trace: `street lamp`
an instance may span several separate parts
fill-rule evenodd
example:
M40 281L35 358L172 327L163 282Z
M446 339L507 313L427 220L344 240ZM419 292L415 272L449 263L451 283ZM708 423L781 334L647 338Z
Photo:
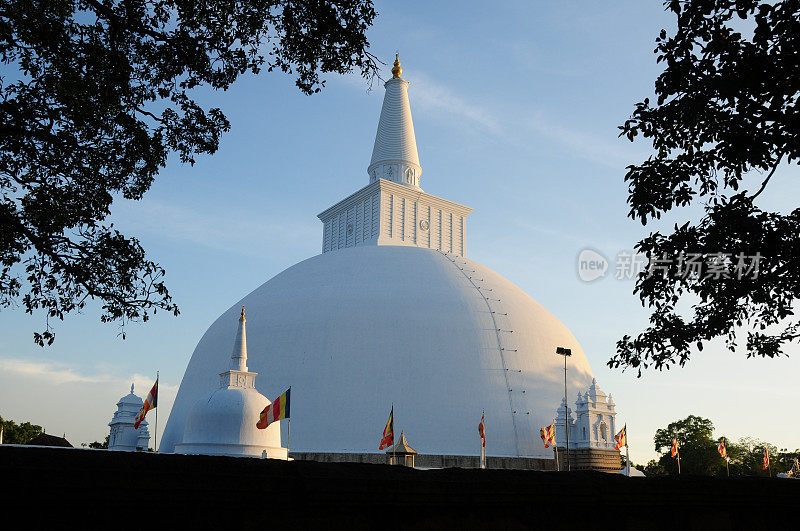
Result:
M557 347L556 354L564 356L564 387L565 409L565 421L566 443L566 458L567 470L571 471L569 448L569 423L567 391L567 359L571 354L571 349L562 347Z

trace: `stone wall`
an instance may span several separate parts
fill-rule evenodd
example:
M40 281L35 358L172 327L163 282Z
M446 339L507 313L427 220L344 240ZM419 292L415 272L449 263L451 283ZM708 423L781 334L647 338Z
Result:
M622 460L619 450L609 450L586 448L582 448L578 449L570 448L570 453L569 460L572 470L590 470L603 472L616 473L620 471L622 467ZM564 447L558 447L558 453L559 459L564 462L566 451Z
M355 463L384 464L388 463L387 455L383 453L326 453L304 452L290 452L290 457L297 460L331 463ZM479 468L479 457L466 455L451 455L417 454L415 460L416 468L426 469L431 468ZM555 461L551 459L487 456L487 468L494 469L551 471L556 469Z

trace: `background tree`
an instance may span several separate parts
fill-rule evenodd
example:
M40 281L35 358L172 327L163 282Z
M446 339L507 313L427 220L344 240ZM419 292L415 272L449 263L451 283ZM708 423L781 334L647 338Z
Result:
M192 164L198 154L214 154L229 123L219 108L204 108L194 98L198 87L225 90L244 73L276 69L293 75L298 89L310 95L325 85L321 73L358 71L370 80L377 70L365 33L376 15L371 0L234 0L223 2L204 0L17 0L0 4L0 191L0 307L21 306L29 313L41 308L48 317L44 330L33 335L38 344L52 343L54 336L49 321L83 307L90 298L101 301L101 321L145 320L159 309L179 313L163 282L164 270L148 258L137 240L117 231L107 219L114 198L140 200L172 153L182 162Z
M763 462L764 448L769 447L772 475L781 472L785 472L791 468L791 463L788 455L782 455L776 446L753 437L744 437L739 439L737 443L729 445L733 452L730 456L731 475L754 476L767 476L769 471L763 469Z
M91 448L98 449L108 449L109 445L110 435L106 435L104 442L100 443L101 442L95 441L87 445Z
M41 426L31 424L30 422L25 422L18 424L10 420L4 420L0 416L0 421L3 427L3 444L26 444L35 437L43 433L43 430Z
M652 458L642 469L646 477L657 476L661 476L670 475L667 471L660 463L660 462Z
M720 336L732 352L736 347L736 329L748 325L747 356L775 357L786 344L800 338L800 326L792 307L800 296L800 208L788 213L767 212L757 207L757 200L781 164L798 164L800 155L800 0L765 1L753 0L670 0L664 4L677 18L677 30L671 36L663 29L656 41L657 61L666 67L655 83L656 105L647 99L636 105L633 114L619 129L632 142L638 135L650 141L656 153L640 164L627 167L629 216L645 224L678 207L701 203L705 210L700 222L675 225L670 234L652 233L635 247L653 260L666 258L672 261L653 276L644 271L638 278L635 289L644 306L652 308L649 327L635 337L625 335L608 365L641 370L652 365L659 369L688 361L692 349ZM706 270L696 276L687 266L688 257L705 264ZM675 307L686 299L693 304L690 318L684 318ZM756 253L763 255L756 272L739 275L753 264Z
M694 415L690 415L685 419L672 422L665 428L657 430L654 437L655 450L663 454L658 461L658 466L671 475L678 475L677 459L671 457L671 450L673 437L678 437L682 474L703 475L709 476L724 473L725 462L719 455L717 449L717 442L712 438L713 424L710 420ZM658 469L654 465L653 472Z

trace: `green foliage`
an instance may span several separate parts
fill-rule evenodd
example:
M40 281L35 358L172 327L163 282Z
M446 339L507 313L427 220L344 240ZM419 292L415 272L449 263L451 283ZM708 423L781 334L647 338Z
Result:
M687 474L724 477L728 475L725 459L720 456L718 449L719 442L724 438L726 446L730 476L767 476L770 472L763 469L764 448L769 447L772 477L779 472L788 472L792 467L795 457L800 458L800 450L780 453L776 446L752 437L744 437L734 442L725 437L712 438L713 424L710 420L692 414L685 419L670 423L666 428L658 429L654 437L655 450L662 454L658 460L651 460L643 469L647 476L678 475L677 459L671 457L672 438L677 436L681 462L681 474Z
M26 444L37 436L43 433L42 427L28 422L17 424L13 421L9 420L4 420L0 416L0 421L3 427L3 444Z
M97 441L92 442L88 445L90 448L99 449L108 449L109 445L110 434L105 437L103 444Z
M685 419L670 423L666 428L657 430L654 437L655 450L663 454L657 463L669 474L673 475L678 473L678 466L677 459L671 456L672 441L674 436L678 438L681 473L697 475L719 475L721 466L724 470L725 463L719 455L717 449L717 442L712 438L713 424L710 420L695 415L691 415Z
M200 154L214 154L230 124L219 108L205 108L194 99L199 87L226 91L243 73L278 70L293 75L298 89L309 95L324 87L323 73L357 71L372 80L377 63L369 51L365 33L376 15L371 0L306 1L302 0L234 0L223 2L203 0L18 0L4 3L0 13L0 221L0 307L21 306L30 314L39 309L47 315L46 329L33 335L39 345L51 344L55 338L49 321L82 308L90 298L102 303L101 321L145 321L159 310L179 314L163 281L165 271L147 257L138 241L117 231L107 219L114 199L140 200L171 155L191 165Z
M640 101L619 134L633 141L638 135L651 142L655 153L640 164L627 167L629 216L645 224L672 210L701 202L705 212L698 224L675 225L671 233L653 232L635 247L651 259L671 259L666 272L639 274L635 289L643 305L652 309L649 328L635 336L625 335L617 344L617 351L608 366L641 370L653 366L658 369L686 363L695 347L700 350L709 341L722 336L731 352L737 348L736 329L747 326L747 356L776 357L786 344L800 339L800 323L794 315L793 307L800 295L800 207L787 214L763 211L755 203L780 164L797 164L800 159L800 83L800 0L667 0L664 5L678 18L674 35L662 30L656 41L657 60L666 67L654 84L658 102ZM702 263L716 262L717 275L694 275L687 271L685 259L694 255ZM753 256L761 254L757 275L741 275L738 256ZM684 299L695 301L688 319L676 309ZM754 28L742 34L742 27Z
M644 466L643 471L645 475L649 477L654 476L665 476L669 474L665 468L661 465L659 461L652 459Z
M776 446L752 437L739 438L737 443L727 445L730 459L730 466L731 476L766 476L770 474L770 470L763 470L763 464L764 448L768 446L770 457L771 473L773 477L778 472L785 472L791 469L793 454L789 453L780 454Z

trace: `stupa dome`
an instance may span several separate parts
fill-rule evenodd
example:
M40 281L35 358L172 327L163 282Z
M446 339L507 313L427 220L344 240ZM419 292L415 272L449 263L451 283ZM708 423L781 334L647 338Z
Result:
M588 388L593 378L585 355L569 330L531 297L494 271L466 258L466 219L472 208L426 193L421 188L419 162L406 83L397 57L386 91L369 171L369 184L317 215L323 224L322 253L295 265L272 278L222 314L203 335L186 369L161 444L162 451L171 451L179 441L190 439L197 423L192 407L217 387L215 372L226 363L225 347L234 330L235 315L242 304L251 310L249 366L261 373L256 390L273 398L292 386L291 450L306 452L375 452L393 403L395 431L408 433L421 454L477 454L479 450L478 423L484 409L488 455L553 458L551 450L543 448L538 429L552 423L556 408L564 394L564 358L555 354L558 346L572 349L567 380L571 390ZM203 425L220 432L235 430L239 416L229 428L216 409L201 416Z
M225 347L234 331L236 310L244 305L249 309L249 367L261 373L256 388L266 396L277 396L291 384L292 390L291 450L315 452L375 452L393 401L396 430L412 434L420 453L472 454L478 451L477 425L483 408L486 412L487 454L492 455L553 457L542 445L538 429L552 422L554 410L563 395L563 358L555 354L556 346L572 347L568 376L569 389L586 389L593 380L588 361L573 335L554 316L515 285L493 271L467 258L437 251L403 246L365 246L325 253L296 264L256 289L218 318L200 340L186 370L160 447L167 452L194 425L190 412L193 404L216 388L215 369L226 363ZM252 425L258 418L257 404L252 404Z
M231 455L247 455L260 456L266 447L273 447L277 448L281 446L279 426L277 424L260 431L256 426L260 412L271 402L254 388L225 388L215 390L207 397L196 402L187 416L185 430L179 449L179 453L207 453ZM218 451L222 446L225 451Z
M244 308L241 309L233 354L222 358L214 355L204 367L211 375L228 365L228 370L215 377L216 389L204 393L184 416L181 436L167 449L161 450L189 454L204 454L238 456L261 456L265 452L268 457L287 458L286 448L281 448L280 423L276 422L264 429L258 429L256 425L262 410L272 402L255 389L255 378L258 373L249 371L248 364ZM228 333L226 344L233 334Z

